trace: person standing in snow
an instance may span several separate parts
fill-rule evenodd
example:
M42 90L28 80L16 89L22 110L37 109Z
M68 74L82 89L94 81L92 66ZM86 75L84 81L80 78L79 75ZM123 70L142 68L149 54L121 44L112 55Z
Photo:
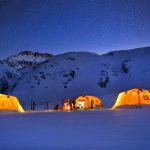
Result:
M50 106L49 102L46 102L46 109L49 110L49 106Z
M34 101L33 100L32 106L33 108L33 112L35 109L35 105L36 105Z
M54 110L57 110L58 112L59 106L58 104L57 104L54 105Z
M91 101L91 109L93 109L94 100L92 98Z

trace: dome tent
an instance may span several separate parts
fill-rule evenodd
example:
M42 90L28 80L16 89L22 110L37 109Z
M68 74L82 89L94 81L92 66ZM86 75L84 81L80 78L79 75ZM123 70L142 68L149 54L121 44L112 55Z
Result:
M14 96L4 95L5 94L0 94L0 110L8 110L13 111L24 112L24 111L21 105L20 104L19 100Z
M143 89L136 88L132 89L128 91L123 92L119 94L117 99L113 107L111 108L114 109L126 107L129 107L134 106L139 107L143 105L150 105L150 91Z
M103 107L102 101L98 98L99 97L86 95L84 96L78 96L80 97L76 98L75 103L75 107L79 109L88 109L98 107Z

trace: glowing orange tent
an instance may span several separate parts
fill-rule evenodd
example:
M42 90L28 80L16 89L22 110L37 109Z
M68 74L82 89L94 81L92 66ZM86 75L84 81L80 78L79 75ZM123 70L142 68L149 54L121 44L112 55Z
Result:
M128 91L120 93L118 96L118 97L113 107L111 108L113 109L125 107L135 106L138 107L142 105L150 105L150 91L144 89L140 89L136 88L134 89L132 89Z
M84 96L79 96L75 101L75 107L79 109L90 109L91 107L91 109L100 106L98 107L103 107L102 101L98 98L99 97L86 95Z
M0 110L9 110L13 111L24 112L23 108L22 107L19 102L19 101L15 96L11 96L2 94L0 94Z

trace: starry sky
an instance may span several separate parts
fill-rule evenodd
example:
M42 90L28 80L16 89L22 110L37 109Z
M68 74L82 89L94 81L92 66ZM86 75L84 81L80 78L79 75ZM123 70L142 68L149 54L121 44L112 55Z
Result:
M88 51L97 53L101 54L113 50L120 50L141 47L150 46L150 0L0 0L0 58L8 56L19 52L23 50L30 50L44 52L48 52L54 54L58 54L71 51Z

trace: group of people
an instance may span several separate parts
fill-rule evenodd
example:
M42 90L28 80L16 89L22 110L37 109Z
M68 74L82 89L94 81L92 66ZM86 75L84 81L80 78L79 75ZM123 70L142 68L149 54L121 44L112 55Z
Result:
M54 104L54 108L53 109L57 111L60 110L66 111L69 110L75 110L76 108L75 103L75 99L71 98L73 99L63 99L62 102L62 106L61 106L57 103ZM29 108L33 111L35 111L35 106L39 104L34 103L36 102L31 100L30 104L31 108ZM45 105L47 110L49 110L50 106L49 102L44 102L46 103L42 103L42 105ZM91 104L91 110L93 107L94 101L92 99Z
M67 110L75 110L75 99L63 99L62 102L62 110L66 111Z

